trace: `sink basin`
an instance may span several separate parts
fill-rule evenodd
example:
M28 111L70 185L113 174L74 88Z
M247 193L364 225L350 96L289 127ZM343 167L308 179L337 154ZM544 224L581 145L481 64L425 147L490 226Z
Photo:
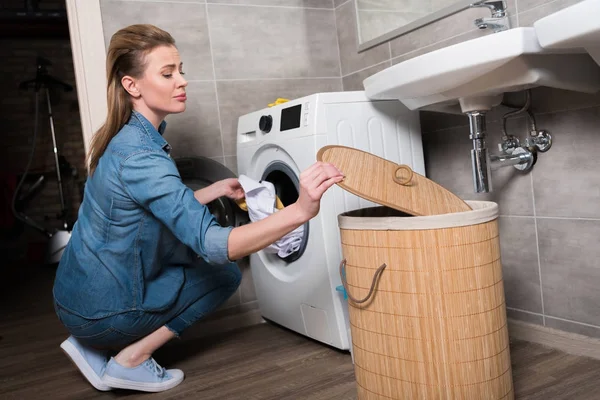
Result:
M539 20L533 24L541 46L546 49L552 49L573 50L582 49L588 53L600 65L600 0L587 0L564 9Z
M398 99L410 109L425 109L448 112L452 109L456 112L483 111L501 103L503 92L518 91L538 86L544 86L590 93L600 90L600 69L587 53L559 54L540 47L534 27L512 29L491 34L443 48L408 60L388 68L364 80L364 87L367 96L372 99Z

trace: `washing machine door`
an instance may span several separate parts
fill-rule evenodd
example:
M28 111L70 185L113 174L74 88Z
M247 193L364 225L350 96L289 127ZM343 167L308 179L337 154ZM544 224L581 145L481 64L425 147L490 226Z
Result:
M251 255L251 263L255 284L261 293L271 292L276 293L274 287L286 291L288 285L300 280L308 279L307 276L315 275L313 268L323 265L321 258L325 257L324 252L309 250L319 248L323 245L320 231L319 222L314 219L304 224L304 230L299 249L295 252L284 258L271 251L263 250ZM266 144L256 150L252 157L249 167L245 174L252 179L259 181L267 181L273 184L277 195L285 206L291 205L297 201L299 194L299 177L301 170L293 157L284 147L271 144ZM305 146L296 145L293 150L302 153L306 153ZM302 157L296 153L297 158Z
M260 181L267 181L273 184L276 194L279 198L284 206L290 205L296 202L299 196L299 179L298 174L294 171L290 165L283 160L272 160L266 167L261 177ZM303 236L298 250L286 257L282 257L276 256L287 263L291 263L299 259L303 254L307 246L309 234L309 224L308 222L303 225Z
M174 159L184 184L194 191L204 188L218 181L229 178L237 178L236 174L223 165L211 159L204 157L187 157ZM231 200L223 196L206 205L221 226L239 226L249 222L248 214L242 210Z

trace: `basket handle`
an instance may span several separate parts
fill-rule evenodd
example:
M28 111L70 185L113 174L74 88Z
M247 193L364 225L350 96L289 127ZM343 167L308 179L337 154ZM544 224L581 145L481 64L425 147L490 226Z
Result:
M404 186L408 185L412 180L414 174L412 169L409 166L405 165L399 165L395 170L393 176L393 180L397 183ZM399 178L397 174L400 170L404 170L408 172L408 177L403 179Z
M347 296L355 303L359 304L367 302L371 297L374 291L374 289L378 279L387 265L385 263L380 266L376 271L373 278L369 292L365 298L361 299L357 299L351 295L347 286L347 282L345 277L345 273L346 259L343 259L340 263L339 272L340 270L340 275L343 286L346 291Z

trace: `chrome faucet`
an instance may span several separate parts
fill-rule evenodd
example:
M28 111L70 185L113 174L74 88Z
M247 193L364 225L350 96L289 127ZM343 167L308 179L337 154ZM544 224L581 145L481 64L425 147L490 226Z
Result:
M500 0L498 1L478 1L471 4L470 7L474 8L478 7L482 7L489 8L492 13L492 18L502 18L506 16L506 5L505 1Z
M487 8L491 11L491 18L479 18L474 21L474 24L480 29L491 29L495 32L498 32L506 30L510 28L508 19L506 12L507 7L505 1L501 0L496 1L479 1L475 2L470 5L471 8L476 8L480 7Z

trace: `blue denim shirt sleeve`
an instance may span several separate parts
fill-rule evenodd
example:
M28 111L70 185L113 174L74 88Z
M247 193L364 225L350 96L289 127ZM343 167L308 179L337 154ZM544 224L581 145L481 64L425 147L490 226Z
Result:
M171 230L176 237L208 262L219 264L224 264L230 262L228 255L228 238L233 227L221 227L206 206L197 201L192 190L183 183L175 164L166 153L150 150L146 150L129 156L123 163L121 167L120 176L126 190L133 200L149 211L167 227Z

